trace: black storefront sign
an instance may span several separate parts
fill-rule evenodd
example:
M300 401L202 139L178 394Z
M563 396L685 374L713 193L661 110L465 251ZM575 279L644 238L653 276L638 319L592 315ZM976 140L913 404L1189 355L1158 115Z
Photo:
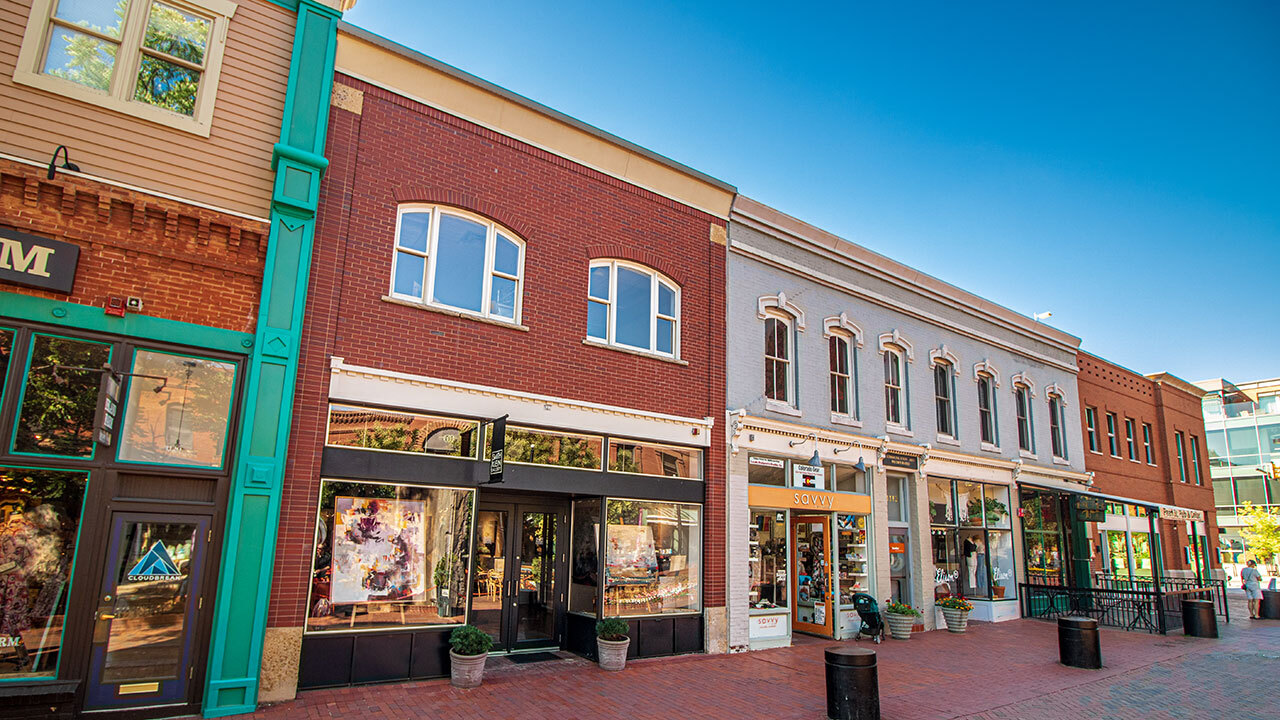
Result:
M72 291L80 250L78 245L27 234L8 228L0 227L0 281L66 293Z
M489 485L503 482L505 447L505 423L509 416L505 415L492 421L489 435L490 440Z
M919 466L919 459L915 456L891 452L886 453L881 463L882 466L888 468L896 468L910 470L917 470Z
M1106 522L1106 503L1104 498L1077 494L1072 494L1073 498L1076 520L1082 522Z

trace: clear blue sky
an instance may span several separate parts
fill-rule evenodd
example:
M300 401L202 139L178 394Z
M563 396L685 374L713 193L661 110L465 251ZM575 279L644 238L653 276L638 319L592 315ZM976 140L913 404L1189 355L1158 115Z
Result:
M1054 325L1083 338L1084 348L1142 373L1168 371L1192 381L1221 376L1241 382L1280 374L1280 1L1119 3L959 2L808 5L650 1L641 3L360 0L347 20L738 186L742 193L1025 314L1051 309Z

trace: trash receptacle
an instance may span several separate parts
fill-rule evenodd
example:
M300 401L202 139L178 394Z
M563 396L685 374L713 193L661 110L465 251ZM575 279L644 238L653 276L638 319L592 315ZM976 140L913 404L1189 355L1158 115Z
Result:
M1058 631L1060 655L1060 662L1065 665L1088 669L1101 669L1100 638L1096 619L1077 616L1068 616L1058 618Z
M1214 638L1219 638L1213 602L1208 600L1183 599L1182 608L1184 635L1191 637Z
M1263 597L1260 603L1259 614L1261 618L1267 619L1280 620L1280 591L1274 590L1262 590Z
M866 648L843 646L833 646L825 650L826 672L827 716L834 720L879 720L880 716L876 652Z

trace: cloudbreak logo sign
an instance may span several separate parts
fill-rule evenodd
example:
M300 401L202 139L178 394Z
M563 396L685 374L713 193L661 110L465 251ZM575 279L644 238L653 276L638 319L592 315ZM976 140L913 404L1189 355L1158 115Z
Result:
M144 555L126 576L127 581L136 582L160 580L168 580L182 577L169 553L161 542L157 541Z

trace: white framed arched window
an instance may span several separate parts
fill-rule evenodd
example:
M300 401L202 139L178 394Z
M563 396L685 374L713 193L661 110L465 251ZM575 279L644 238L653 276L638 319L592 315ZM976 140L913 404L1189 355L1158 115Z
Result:
M1029 385L1023 382L1018 382L1015 378L1014 389L1019 451L1031 454L1035 454L1034 429L1034 422L1031 401L1033 391Z
M886 423L905 426L905 402L904 361L902 352L893 346L883 347Z
M590 263L589 271L587 335L589 339L620 347L649 352L675 358L679 352L679 328L680 290L674 282L652 269L639 264L618 260L595 260Z
M412 204L398 208L391 290L391 296L460 312L515 323L520 323L523 283L524 243L516 234L484 217L448 206Z
M764 380L766 400L795 405L792 390L794 379L794 351L792 339L792 319L779 312L771 312L766 315L764 325Z

